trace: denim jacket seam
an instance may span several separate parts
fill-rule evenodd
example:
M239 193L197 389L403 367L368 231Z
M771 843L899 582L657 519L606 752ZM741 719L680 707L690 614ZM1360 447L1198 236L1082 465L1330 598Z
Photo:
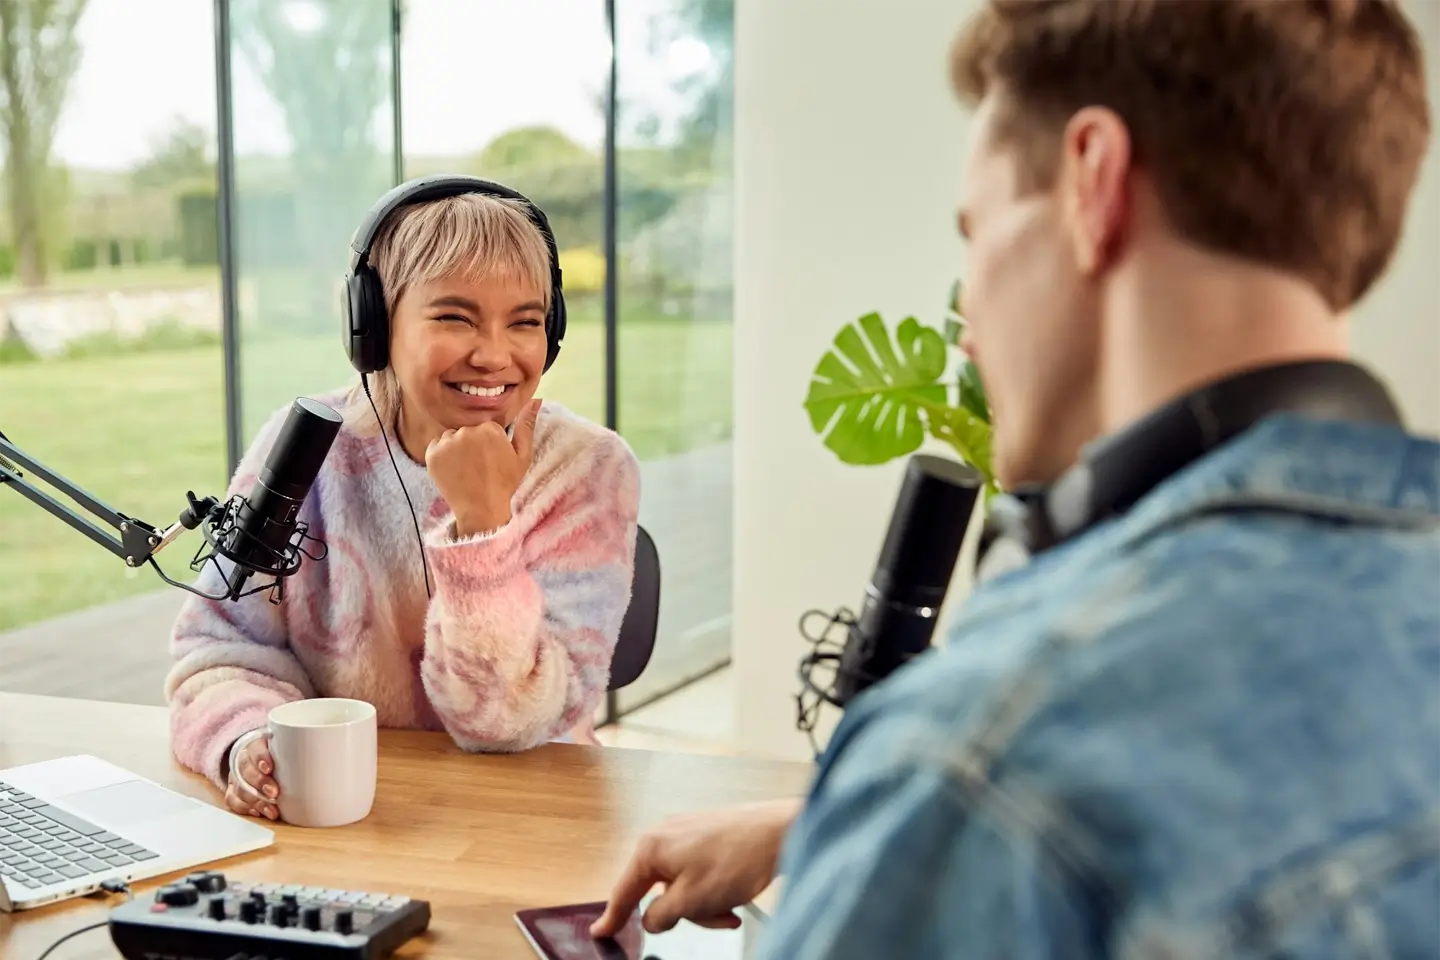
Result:
M1440 854L1440 807L1432 807L1420 816L1367 831L1319 857L1286 870L1225 914L1217 923L1214 955L1227 956L1242 950L1265 947L1303 916L1323 911L1344 910L1345 929L1361 955L1386 955L1365 947L1374 945L1374 911L1359 899L1417 860Z
M1130 548L1191 521L1205 517L1254 510L1339 520L1404 531L1422 532L1440 529L1440 517L1418 510L1348 502L1336 498L1302 493L1242 492L1209 495L1176 508L1159 511L1153 516L1139 518L1125 534L1119 547Z
M937 765L946 783L956 790L961 807L988 812L997 825L1037 844L1078 883L1099 895L1109 906L1118 907L1121 897L1105 876L1103 849L1081 826L1066 816L1063 810L1012 776L1004 788L992 778L991 772L1046 701L1060 658L1068 651L1085 648L1106 633L1116 604L1133 613L1140 607L1163 606L1173 601L1178 584L1161 587L1147 584L1144 571L1129 564L1100 588L1085 609L1055 624L996 686L996 693L977 708L967 736L957 746L946 745L919 760ZM1086 611L1096 611L1097 618L1085 616Z
M1040 793L1013 777L1001 784L987 777L977 781L963 771L942 761L939 772L960 808L985 818L997 832L1032 844L1042 852L1043 858L1060 876L1097 897L1109 911L1117 911L1123 902L1120 893L1106 875L1099 845L1094 838L1060 808L1046 800Z

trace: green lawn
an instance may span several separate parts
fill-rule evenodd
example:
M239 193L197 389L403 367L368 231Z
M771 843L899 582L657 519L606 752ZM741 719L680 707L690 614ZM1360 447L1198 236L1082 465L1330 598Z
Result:
M163 527L185 506L185 491L222 495L226 483L222 361L219 346L0 365L0 430L31 455L125 513ZM644 460L679 453L729 436L731 424L731 338L728 324L644 319L621 322L619 366L621 431ZM0 490L0 630L153 589L159 584L152 571L131 572L118 560L13 492ZM336 336L243 342L241 364L247 438L265 416L299 394L321 392L349 381ZM603 330L597 323L572 323L563 354L542 385L542 394L598 421L604 414ZM198 541L193 533L160 555L171 576L182 575Z
M219 283L219 269L213 265L189 266L174 262L157 262L144 264L128 264L122 267L71 271L54 271L48 276L44 291L48 294L94 290L147 290L180 287L217 287ZM16 276L0 278L0 294L21 290Z

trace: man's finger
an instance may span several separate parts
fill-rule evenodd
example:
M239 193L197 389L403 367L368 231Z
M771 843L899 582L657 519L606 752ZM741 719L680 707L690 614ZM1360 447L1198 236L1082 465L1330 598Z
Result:
M642 926L648 933L657 934L671 930L680 920L696 912L696 904L688 902L694 899L690 895L692 886L683 879L671 885L658 897L649 904L642 919Z
M537 398L531 401L519 417L514 427L512 443L517 455L522 462L528 465L532 461L533 453L533 437L539 412L543 401Z
M663 879L655 868L647 845L642 844L627 866L621 878L613 890L602 915L591 927L592 935L598 937L613 937L624 927L641 901L655 884Z
M715 916L698 918L694 917L687 918L693 923L704 928L720 930L729 929L738 929L742 924L742 918L733 911Z

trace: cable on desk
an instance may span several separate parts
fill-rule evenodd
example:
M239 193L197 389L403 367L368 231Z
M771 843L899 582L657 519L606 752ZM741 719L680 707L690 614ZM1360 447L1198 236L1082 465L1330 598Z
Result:
M55 950L68 941L84 933L108 926L108 919L75 929L53 942L36 960L46 960ZM118 880L104 881L100 886L102 890L114 894L124 894L128 900L133 899L133 892L126 882Z
M71 939L81 934L108 926L108 919L76 929L65 935L53 943L36 959L45 960L60 946Z

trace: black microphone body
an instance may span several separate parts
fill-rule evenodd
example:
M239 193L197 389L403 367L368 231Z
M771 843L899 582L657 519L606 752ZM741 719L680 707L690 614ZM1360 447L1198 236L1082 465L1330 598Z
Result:
M226 578L231 597L239 595L247 579L257 572L284 577L296 566L294 538L300 511L342 425L342 416L327 405L301 397L293 402L271 451L248 496L237 501L233 508L233 523L224 524L214 550L235 564Z
M842 707L862 690L883 679L929 647L969 523L985 483L978 471L958 461L921 454L911 457L891 522L858 619L849 629L836 673L833 701Z

